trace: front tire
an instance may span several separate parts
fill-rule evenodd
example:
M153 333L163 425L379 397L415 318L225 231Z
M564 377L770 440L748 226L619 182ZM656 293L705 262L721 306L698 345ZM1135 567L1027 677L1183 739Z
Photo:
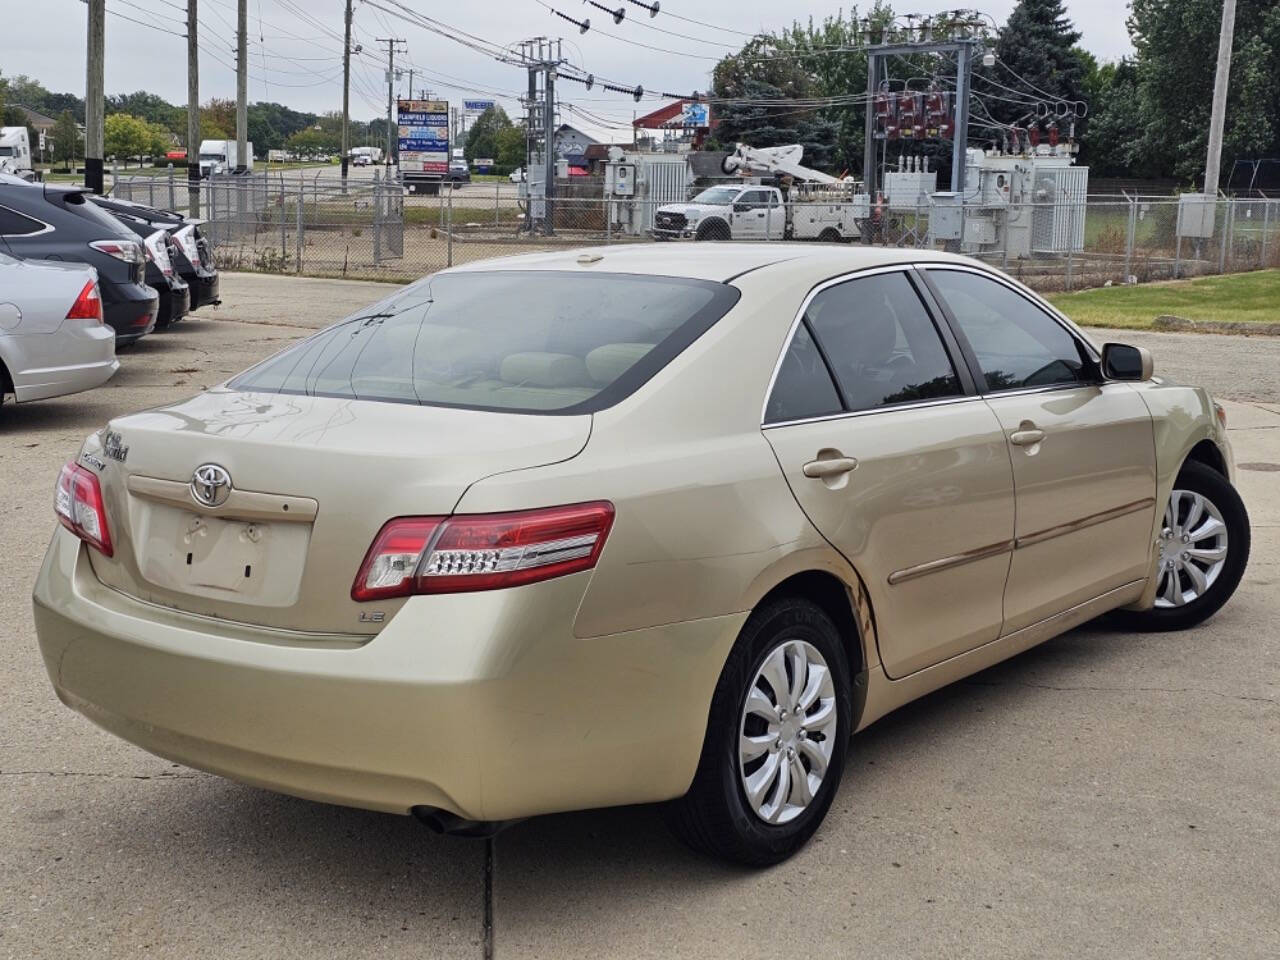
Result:
M1166 631L1186 629L1202 622L1218 611L1234 593L1243 575L1251 548L1251 535L1247 511L1237 491L1221 474L1200 462L1188 461L1179 473L1165 511L1159 542L1158 583L1154 607L1144 611L1116 611L1115 618L1121 626L1142 631Z
M716 857L752 866L775 865L800 849L817 830L832 802L845 766L852 713L851 683L844 644L834 624L822 609L804 598L783 598L758 608L748 619L726 663L713 696L701 759L688 794L666 806L666 818L674 833L693 848Z
M726 223L717 220L705 225L697 231L695 239L699 241L727 241L732 239L732 234Z

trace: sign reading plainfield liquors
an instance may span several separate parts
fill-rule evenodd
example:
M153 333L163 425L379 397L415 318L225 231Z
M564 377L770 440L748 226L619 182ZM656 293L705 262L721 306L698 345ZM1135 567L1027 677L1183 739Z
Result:
M447 174L449 165L449 107L447 101L429 100L399 100L397 113L399 162L401 173Z

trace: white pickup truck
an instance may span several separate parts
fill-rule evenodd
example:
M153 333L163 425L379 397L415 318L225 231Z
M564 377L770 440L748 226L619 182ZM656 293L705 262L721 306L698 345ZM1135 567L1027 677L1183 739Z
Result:
M870 217L870 204L867 195L853 192L856 186L852 181L833 184L798 184L792 188L789 201L778 187L749 184L715 186L701 192L689 202L663 205L655 211L652 233L658 239L732 240L774 240L791 239L836 242L854 239L860 236L860 222Z
M704 190L687 203L665 204L655 211L653 234L658 239L734 240L782 240L786 232L786 207L780 190L774 187L723 185Z

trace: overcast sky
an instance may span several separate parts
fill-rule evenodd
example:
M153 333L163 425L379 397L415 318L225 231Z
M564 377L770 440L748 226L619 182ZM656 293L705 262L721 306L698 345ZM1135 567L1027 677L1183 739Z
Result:
M546 0L565 14L592 20L586 36L535 0L466 0L447 4L422 0L400 0L401 4L485 40L503 45L538 34L565 37L565 56L585 70L621 83L676 92L708 89L709 72L718 57L737 48L749 31L783 28L794 17L822 18L850 5L825 0L780 4L773 0L664 0L656 19L627 0L604 0L608 5L625 4L628 14L622 24L579 0ZM353 61L352 116L361 120L386 113L385 48L375 38L394 36L407 40L407 55L397 57L397 66L415 67L414 88L429 85L435 94L456 103L464 98L494 98L517 114L516 96L526 82L525 73L395 16L396 0L355 0L354 38L364 49ZM342 0L249 0L249 99L277 101L298 109L318 112L341 109ZM185 0L107 0L105 87L108 94L147 90L180 104L186 100ZM81 0L0 0L6 26L0 68L5 75L29 74L53 90L83 94L86 6ZM236 0L199 0L201 45L200 98L235 96L233 45ZM1101 59L1115 59L1131 51L1124 24L1128 4L1114 0L1067 0L1067 11L1083 34L1083 45ZM630 97L565 83L563 95L594 118L568 112L563 119L599 135L607 122L624 131L633 115L655 109L661 101L647 97L637 106ZM955 8L955 0L910 0L901 10L926 13ZM1002 23L1014 0L989 0L981 8ZM398 82L399 92L407 96L408 73ZM703 25L675 18L677 14L703 21Z

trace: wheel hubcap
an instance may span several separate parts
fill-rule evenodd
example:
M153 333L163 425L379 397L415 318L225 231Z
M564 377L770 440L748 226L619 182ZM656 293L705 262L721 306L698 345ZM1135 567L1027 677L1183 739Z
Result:
M1155 606L1164 608L1182 606L1203 596L1217 579L1225 565L1228 549L1227 527L1219 511L1213 503L1198 492L1174 489L1166 509L1159 544L1159 581Z
M749 806L761 820L774 824L784 823L799 815L812 801L822 785L835 748L837 712L834 684L824 658L815 647L804 641L792 640L782 643L768 654L748 688L739 729L739 768L741 783Z

